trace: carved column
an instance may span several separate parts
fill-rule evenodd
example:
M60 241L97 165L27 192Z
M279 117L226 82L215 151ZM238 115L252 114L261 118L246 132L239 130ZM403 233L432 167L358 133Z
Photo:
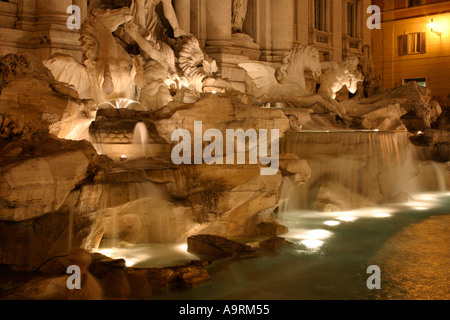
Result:
M274 59L276 61L280 61L286 52L292 50L294 41L294 10L295 12L294 0L272 0L272 47Z
M231 41L232 31L232 5L231 0L209 0L206 2L207 8L206 6L207 38L207 44L214 45L227 44L225 43Z
M67 21L71 14L67 13L67 9L74 4L72 0L36 0L36 18L34 27L30 36L30 41L35 47L34 52L37 57L41 59L46 59L56 52L68 54L81 61L82 52L79 41L80 35L78 30L72 30L67 27ZM78 1L83 12L84 1Z
M67 13L67 8L73 4L71 0L37 0L37 7L36 26L49 25L61 25L66 26L67 20L69 16Z
M36 1L32 0L23 0L18 2L18 20L16 24L16 28L22 30L32 30L34 26L34 23L36 11Z
M87 0L73 0L73 5L76 5L80 7L81 11L81 20L83 23L87 16L88 10Z
M191 30L191 4L190 0L174 0L174 8L180 25L183 30L189 33Z

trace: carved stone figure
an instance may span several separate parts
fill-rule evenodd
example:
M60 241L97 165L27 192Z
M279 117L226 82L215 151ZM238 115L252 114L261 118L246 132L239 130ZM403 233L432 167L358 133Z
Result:
M136 81L139 75L136 67L139 63L128 54L116 41L112 33L121 25L130 21L132 17L129 8L124 8L112 10L95 8L88 17L81 29L81 38L83 53L83 65L77 62L73 57L58 53L44 63L52 72L56 79L74 86L84 97L90 96L97 105L116 98L136 100Z
M346 59L342 64L334 61L330 61L322 62L321 65L322 69L326 70L323 74L320 81L321 85L318 94L322 96L331 102L335 103L336 93L346 86L350 93L355 94L358 88L358 84L364 81L364 77L358 69L359 61L358 57L352 56Z
M143 66L143 74L144 82L140 94L140 102L146 106L151 110L156 110L167 105L171 101L173 100L167 83L172 79L178 77L176 67L175 56L173 51L170 46L163 42L158 40L148 40L143 37L142 30L135 24L130 22L125 25L125 30L130 37L138 44L141 51L141 55Z
M208 77L213 77L218 71L218 69L216 61L208 57L203 51L200 46L198 39L191 35L189 36L181 37L177 42L175 46L175 50L178 62L178 66L186 80L190 89L195 91L202 92L203 88L203 81Z
M311 96L308 92L306 87L305 70L310 70L318 78L321 74L321 66L318 51L312 46L298 46L286 55L280 68L276 69L267 63L261 62L243 62L238 65L246 70L253 83L253 94L257 103L262 104L269 103L274 104L281 103L288 106L303 107L309 107L315 104L319 104L341 117L346 112L340 106L327 101L321 96L317 95Z
M131 10L132 10L135 23L142 29L148 30L149 34L146 36L150 36L155 33L155 29L158 23L158 16L156 12L156 6L160 3L162 3L165 17L169 22L174 32L174 37L176 38L188 34L180 26L175 12L172 4L171 0L132 0Z
M233 0L232 5L232 29L233 33L242 33L243 31L243 27L245 19L247 14L248 6L248 0Z

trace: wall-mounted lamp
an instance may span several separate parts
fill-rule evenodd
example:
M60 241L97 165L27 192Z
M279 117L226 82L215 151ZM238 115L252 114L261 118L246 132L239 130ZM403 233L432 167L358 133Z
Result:
M436 26L435 21L434 23L434 19L431 19L431 23L430 21L429 26L430 28L432 33L434 33L440 37L442 36L442 33L438 31L435 30Z

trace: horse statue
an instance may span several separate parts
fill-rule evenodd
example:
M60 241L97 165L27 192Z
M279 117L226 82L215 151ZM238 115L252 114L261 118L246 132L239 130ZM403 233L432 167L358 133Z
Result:
M336 93L346 86L350 93L355 94L358 88L358 83L362 82L364 81L364 77L360 71L358 71L359 59L355 56L350 56L342 63L338 63L334 61L321 63L322 69L326 70L323 74L320 81L321 85L318 94L330 101L335 100L336 96Z
M319 54L316 48L312 46L298 46L285 55L281 67L276 69L269 64L264 62L243 62L238 65L245 69L252 82L252 93L257 103L262 104L282 104L286 106L303 107L307 108L315 104L319 104L341 117L345 112L343 108L330 102L325 100L322 96L310 94L307 89L305 75L306 70L311 71L314 77L318 77L322 74Z
M116 41L112 33L121 25L130 21L132 16L129 8L124 7L120 9L94 9L83 24L81 31L81 40L83 52L83 65L76 61L73 57L62 54L56 54L44 63L52 72L57 80L73 86L78 92L81 98L91 98L98 105L106 101L117 99L126 99L135 100L137 96L136 86L142 85L142 74L138 73L140 63L137 57L133 58Z

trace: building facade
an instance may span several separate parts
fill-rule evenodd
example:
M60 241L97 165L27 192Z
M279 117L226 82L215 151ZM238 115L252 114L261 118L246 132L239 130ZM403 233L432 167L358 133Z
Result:
M314 45L318 48L322 60L330 60L341 61L350 55L363 56L363 48L371 45L371 32L366 26L366 21L369 16L366 12L371 0L172 0L180 25L184 30L193 34L205 45L205 51L219 63L223 78L229 79L237 89L245 89L245 71L236 65L244 60L259 60L277 63L282 61L285 53L289 51L296 45ZM70 54L80 60L82 55L79 43L79 31L67 29L66 22L70 15L67 10L70 5L78 5L82 12L82 18L86 17L90 3L86 0L11 0L0 2L0 54L11 53L26 50L33 51L40 59L46 59L56 52Z
M377 0L372 2L382 8L382 30L373 30L372 35L373 61L376 73L381 80L381 84L383 88L397 87L409 81L415 81L431 90L433 96L446 99L450 94L450 1L434 0Z

